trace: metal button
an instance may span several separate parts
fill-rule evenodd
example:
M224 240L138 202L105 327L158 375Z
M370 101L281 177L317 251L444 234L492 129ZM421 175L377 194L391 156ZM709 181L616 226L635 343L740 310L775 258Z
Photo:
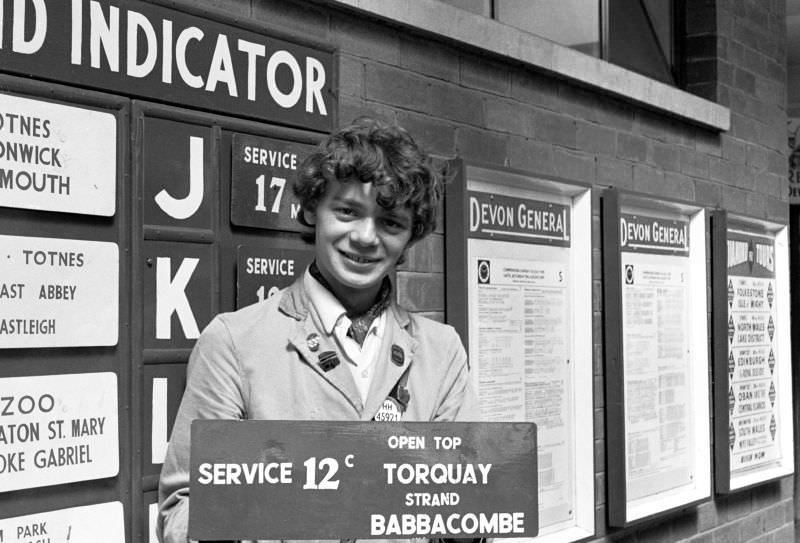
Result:
M320 344L320 339L318 334L312 332L307 338L307 346L312 352L316 352L319 348Z
M337 355L335 351L325 351L319 355L319 359L318 364L323 371L327 372L333 369L338 366L340 362Z
M404 350L400 346L396 345L392 345L391 350L391 359L394 364L401 367L404 363Z

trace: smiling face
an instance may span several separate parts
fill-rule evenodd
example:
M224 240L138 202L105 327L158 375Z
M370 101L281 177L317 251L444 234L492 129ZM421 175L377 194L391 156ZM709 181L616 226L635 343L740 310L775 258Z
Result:
M306 212L306 219L315 225L315 250L317 264L321 273L330 284L335 294L345 307L351 310L361 311L367 309L374 301L384 278L392 271L411 240L412 213L407 207L386 209L377 204L378 192L372 183L329 181L324 197L320 201L315 212Z

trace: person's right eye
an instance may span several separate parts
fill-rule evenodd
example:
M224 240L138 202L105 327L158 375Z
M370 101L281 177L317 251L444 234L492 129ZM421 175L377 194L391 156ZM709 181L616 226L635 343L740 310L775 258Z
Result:
M352 208L343 206L341 206L334 209L334 211L339 215L347 217L354 216L356 211Z

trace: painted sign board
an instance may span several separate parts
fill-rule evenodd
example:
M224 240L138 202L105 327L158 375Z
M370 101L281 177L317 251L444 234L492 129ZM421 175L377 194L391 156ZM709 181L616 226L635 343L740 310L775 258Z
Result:
M532 423L404 423L289 421L229 421L197 420L192 423L190 537L200 540L233 539L282 539L536 536L538 528L537 509L536 428Z
M106 543L125 543L123 506L121 502L104 503L45 512L0 520L0 543L45 543L91 541L102 541Z
M314 251L310 248L303 250L284 249L267 247L261 248L239 245L237 256L237 282L236 305L240 308L266 299L293 283L295 279L301 275L314 258Z
M3 392L0 402L0 492L39 487L116 476L119 470L119 449L117 399L118 395L116 373L106 372L5 378L0 379L0 388Z
M0 206L103 216L114 216L116 201L117 140L116 117L111 113L0 93Z
M570 206L560 203L475 191L468 191L469 217L469 238L531 243L547 243L563 246L569 245L570 221Z
M119 285L119 253L116 243L92 241L0 235L0 348L14 348L116 345L118 339Z
M673 219L636 214L620 213L620 246L622 250L630 252L638 251L659 254L671 253L678 254L689 254L689 222L685 220Z
M332 85L335 81L332 52L279 39L137 0L39 0L35 2L13 2L3 16L8 27L31 29L27 32L4 32L0 38L0 63L6 71L141 97L182 104L221 113L245 116L327 132L333 125L332 118L336 109Z
M233 135L232 147L231 200L231 222L235 225L277 230L294 231L303 230L297 220L297 216L300 212L300 204L292 191L298 168L304 159L315 147L309 145L237 133Z

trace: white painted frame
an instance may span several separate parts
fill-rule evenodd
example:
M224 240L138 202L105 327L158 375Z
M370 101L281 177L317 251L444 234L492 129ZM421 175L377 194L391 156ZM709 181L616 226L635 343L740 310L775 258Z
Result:
M595 532L595 504L593 368L592 281L592 191L590 187L551 180L525 174L466 165L467 190L485 190L493 188L495 193L513 196L516 190L523 189L526 197L533 193L542 198L571 206L571 226L569 254L569 264L573 278L570 295L573 304L571 328L571 350L574 359L573 376L571 433L576 457L572 458L572 472L575 477L573 502L575 506L574 520L550 526L535 538L514 538L510 540L528 543L542 543L571 542L593 536Z
M689 346L692 353L691 366L693 419L696 423L693 429L695 477L692 484L678 487L667 492L634 500L626 499L625 522L630 523L711 498L711 444L709 361L708 299L707 290L706 213L704 209L686 211L682 219L689 219L689 279L688 296L691 301L689 308ZM645 208L628 208L622 198L622 211L628 213L642 212L651 215L660 215L655 211ZM671 218L679 218L673 213ZM609 487L610 492L615 491Z
M781 421L780 460L759 468L736 474L731 473L729 465L729 487L731 492L785 476L794 474L794 462L792 377L790 299L789 238L788 226L765 221L758 221L728 214L728 230L732 230L731 221L756 225L775 238L775 249L776 319L776 342L777 351L775 371L777 375L778 397L778 413ZM764 235L748 231L749 234Z

